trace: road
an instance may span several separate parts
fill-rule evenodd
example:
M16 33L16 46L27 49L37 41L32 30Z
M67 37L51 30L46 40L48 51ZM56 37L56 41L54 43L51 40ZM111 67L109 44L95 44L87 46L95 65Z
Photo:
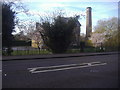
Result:
M25 60L19 61L21 60L15 61L3 61L2 66L3 64L2 79L2 87L5 88L118 88L118 55L116 54L112 55L107 55L95 56L79 57L65 58L43 59L29 60Z

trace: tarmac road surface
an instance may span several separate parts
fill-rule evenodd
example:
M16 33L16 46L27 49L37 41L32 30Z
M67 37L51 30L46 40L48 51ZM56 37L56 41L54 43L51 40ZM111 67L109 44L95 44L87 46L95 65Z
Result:
M101 55L97 56L77 57L60 58L42 59L24 60L10 61L3 61L2 64L2 88L118 88L118 54L113 54L115 55Z

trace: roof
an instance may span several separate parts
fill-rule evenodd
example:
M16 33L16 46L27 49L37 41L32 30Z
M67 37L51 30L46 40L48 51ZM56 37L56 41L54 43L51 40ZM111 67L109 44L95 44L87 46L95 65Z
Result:
M78 25L76 26L81 26L80 22L77 20L76 24ZM67 17L63 19L67 20L66 21L71 17Z

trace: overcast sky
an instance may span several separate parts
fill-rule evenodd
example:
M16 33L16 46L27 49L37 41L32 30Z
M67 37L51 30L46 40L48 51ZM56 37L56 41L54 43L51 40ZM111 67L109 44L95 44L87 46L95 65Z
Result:
M120 0L102 0L104 1L100 0L25 0L23 1L25 6L29 9L29 10L28 14L29 13L32 15L30 16L29 17L21 13L22 14L18 14L18 16L19 18L27 21L28 20L32 19L36 21L39 21L39 17L36 15L34 14L40 14L42 16L46 15L44 14L49 14L49 13L54 11L57 10L61 10L66 13L67 18L68 17L76 15L74 14L81 15L79 14L86 15L86 7L91 7L92 9L92 28L93 26L93 29L96 24L98 20L103 19L107 19L113 17L118 17L118 1ZM85 33L86 27L86 18L82 17L81 18L83 19L79 19L80 22L82 26L81 27L81 33Z

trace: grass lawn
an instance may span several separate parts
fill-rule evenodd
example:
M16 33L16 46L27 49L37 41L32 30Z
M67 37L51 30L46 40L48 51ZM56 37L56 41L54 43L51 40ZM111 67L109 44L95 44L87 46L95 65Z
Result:
M47 50L40 50L40 53L39 50L14 50L11 55L13 56L20 55L40 55L38 54L43 55L47 54L51 54L53 53ZM84 52L104 52L102 51L98 48L86 48L85 47ZM71 53L81 53L80 49L68 49L66 53L68 54Z
M39 50L15 50L17 51L13 51L12 53L13 57L15 55L32 55L45 54L49 54L52 53L47 50L40 50L40 53Z

